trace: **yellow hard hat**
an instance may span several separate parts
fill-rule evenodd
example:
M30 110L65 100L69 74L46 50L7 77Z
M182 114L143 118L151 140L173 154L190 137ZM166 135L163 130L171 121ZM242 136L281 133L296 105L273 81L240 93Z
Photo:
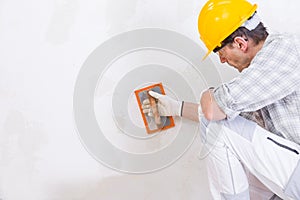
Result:
M238 28L250 17L253 15L257 8L257 4L252 4L245 0L208 0L200 12L198 19L198 30L200 35L200 39L204 42L208 50L207 54L202 58L204 59L217 47L221 47L221 42L234 32Z

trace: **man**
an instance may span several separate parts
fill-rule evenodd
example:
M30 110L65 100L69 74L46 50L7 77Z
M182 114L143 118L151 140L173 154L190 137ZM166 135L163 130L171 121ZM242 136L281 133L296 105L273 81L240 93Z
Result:
M200 37L208 49L206 56L213 51L217 53L222 63L227 63L239 71L240 75L231 81L215 88L211 88L203 92L201 96L200 104L176 101L167 96L151 92L152 96L158 99L158 108L161 115L182 116L201 123L202 129L201 133L205 151L201 153L206 157L210 188L214 199L250 199L248 182L244 170L243 165L265 185L282 199L300 199L300 165L299 160L300 146L300 106L300 40L292 35L278 34L269 34L260 19L256 12L257 7L244 0L209 0L203 7L199 15L198 26ZM144 101L144 112L151 114L148 104Z

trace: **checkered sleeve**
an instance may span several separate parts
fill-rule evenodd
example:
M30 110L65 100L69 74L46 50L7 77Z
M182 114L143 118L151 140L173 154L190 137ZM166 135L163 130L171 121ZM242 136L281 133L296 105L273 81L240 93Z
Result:
M300 86L300 69L297 51L296 52L291 41L281 38L275 40L269 41L267 45L266 43L263 48L252 61L249 67L243 70L243 72L235 79L214 89L214 97L218 105L226 114L228 119L234 118L242 112L249 112L258 110L292 93L297 88Z

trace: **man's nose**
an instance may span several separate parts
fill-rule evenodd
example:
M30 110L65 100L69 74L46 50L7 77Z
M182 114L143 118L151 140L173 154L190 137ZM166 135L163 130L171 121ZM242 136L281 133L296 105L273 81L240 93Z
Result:
M227 61L227 59L223 56L219 55L220 61L222 63L228 62Z

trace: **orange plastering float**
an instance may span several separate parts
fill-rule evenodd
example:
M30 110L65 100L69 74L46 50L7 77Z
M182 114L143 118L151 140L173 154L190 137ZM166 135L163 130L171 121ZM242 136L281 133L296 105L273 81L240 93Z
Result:
M142 116L145 127L148 134L149 134L164 130L171 128L175 126L174 120L172 116L159 116L156 100L156 99L148 94L148 92L152 90L153 91L161 94L165 94L165 92L162 83L156 83L158 84L153 84L143 88L134 91L138 104L140 112ZM142 106L142 102L147 99L149 99L151 109L152 109L153 116L149 116L143 112Z

